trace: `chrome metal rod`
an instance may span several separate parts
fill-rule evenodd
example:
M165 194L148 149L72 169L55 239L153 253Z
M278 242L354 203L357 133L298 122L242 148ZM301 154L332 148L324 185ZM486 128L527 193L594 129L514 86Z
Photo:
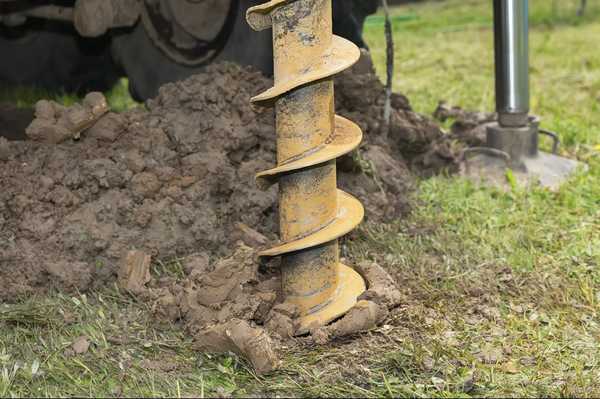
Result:
M500 124L510 126L525 126L528 121L527 117L529 112L529 69L528 28L528 0L494 0L495 61L496 87L496 110L499 115Z

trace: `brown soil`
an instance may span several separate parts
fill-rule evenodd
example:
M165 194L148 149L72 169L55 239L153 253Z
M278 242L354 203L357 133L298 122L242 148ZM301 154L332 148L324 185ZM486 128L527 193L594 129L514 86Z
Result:
M51 101L43 100L37 102L35 110L35 118L31 124L26 128L26 134L31 140L54 144L58 144L70 139L79 139L82 132L88 129L96 123L109 109L106 99L102 93L93 92L86 95L81 104L77 104L67 107Z
M108 113L77 141L69 140L59 144L0 140L0 299L5 301L53 287L63 290L83 290L114 280L120 263L128 250L137 249L163 260L200 251L213 258L231 254L236 240L240 238L240 226L248 226L274 241L277 237L276 186L264 192L255 185L254 173L269 168L275 161L275 136L272 110L250 106L249 98L269 86L271 82L258 73L232 65L220 64L182 82L165 85L156 99L148 101L148 110L137 109L123 114ZM364 144L359 152L339 160L339 185L365 203L368 220L389 220L408 211L414 176L408 165L435 151L430 144L441 138L443 133L432 121L411 111L407 99L395 94L391 128L388 138L380 134L380 121L383 105L383 89L366 57L355 69L342 74L337 81L337 108L339 113L356 121L365 131Z
M269 372L278 366L277 347L280 342L287 341L296 335L297 328L295 320L298 315L295 307L282 301L277 263L271 265L259 264L256 250L238 242L235 254L210 265L203 256L194 255L181 260L188 274L182 279L176 280L169 278L153 280L142 290L138 289L149 281L144 277L135 277L121 281L121 287L134 286L138 296L151 303L156 319L170 323L181 322L193 338L197 349L217 352L230 351L242 355L251 362L258 373ZM401 304L402 297L391 277L376 263L368 262L359 265L357 269L365 279L368 289L361 297L355 307L339 320L334 323L311 332L311 336L303 338L322 345L334 338L349 335L374 328L387 317L388 312ZM138 264L132 276L146 276L150 265L143 265L143 255L131 251L128 257L131 261L122 266L124 270L131 271L130 265Z
M447 139L455 139L469 146L481 146L485 144L486 140L486 127L497 120L497 115L494 113L489 113L468 111L456 106L450 106L441 101L434 113L434 117L442 122L449 119L454 121Z
M218 64L187 80L163 86L157 97L147 103L147 110L139 109L121 114L107 113L77 140L48 138L39 130L32 137L39 141L0 141L0 301L16 301L20 296L46 292L54 288L70 292L102 286L118 278L122 287L151 300L160 319L183 320L201 348L236 351L249 358L259 371L268 371L277 365L271 341L293 336L295 310L279 303L277 264L259 266L254 249L237 244L238 240L257 248L277 240L277 187L262 192L254 182L254 174L275 164L274 111L250 106L250 98L272 84L259 73L230 64ZM338 113L359 123L366 137L360 150L339 160L339 186L358 197L365 205L367 222L395 219L410 210L410 194L414 188L414 173L432 174L443 168L455 168L457 153L434 122L412 111L407 99L398 93L392 98L393 110L389 133L382 132L383 88L366 56L358 65L336 78L336 102ZM392 280L374 264L359 268L371 287L350 315L329 327L313 332L314 341L325 342L332 336L345 335L374 326L399 299ZM166 260L183 256L186 278L179 282L166 279L149 281L150 259Z

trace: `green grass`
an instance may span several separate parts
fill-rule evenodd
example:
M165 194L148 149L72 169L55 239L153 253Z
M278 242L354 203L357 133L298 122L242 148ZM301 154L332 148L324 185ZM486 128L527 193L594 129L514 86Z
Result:
M491 2L468 0L462 1L452 0L421 5L395 8L392 13L397 20L394 25L395 49L395 70L394 88L408 96L417 111L428 114L432 113L440 100L469 109L494 111L493 45L492 10ZM557 7L554 11L551 0L533 0L531 4L530 16L532 28L530 37L531 65L531 111L541 116L545 127L560 133L563 141L569 146L595 144L599 141L600 120L597 116L600 109L600 53L594 49L594 38L600 37L600 3L591 1L586 15L582 18L575 16L579 1L573 0L556 2ZM385 46L382 16L375 16L366 26L365 34L382 79L385 72Z
M408 218L385 225L364 224L344 245L344 254L353 261L376 259L393 274L406 298L402 306L394 312L384 326L351 339L338 340L325 349L306 345L284 349L281 371L257 378L244 361L228 355L212 357L195 352L180 326L156 325L147 306L113 289L71 297L56 293L14 305L0 306L0 396L260 396L433 396L437 397L478 396L600 396L600 160L599 107L600 57L592 39L600 35L600 7L594 1L583 20L575 17L576 0L560 1L554 11L551 1L532 0L532 109L544 117L545 127L558 131L564 141L563 154L588 162L590 171L576 176L555 193L542 189L504 191L476 186L457 177L438 176L421 182L416 200L418 205ZM394 8L397 67L394 88L408 95L417 111L429 114L441 99L468 109L493 110L491 11L488 1L449 0ZM366 36L383 77L384 53L381 17L369 19ZM93 343L87 354L71 355L67 349L73 340L84 334ZM158 264L154 273L180 274L179 268ZM169 367L148 367L148 360L163 359Z
M113 290L88 296L82 295L71 297L57 294L49 298L32 298L25 303L0 307L0 324L3 333L0 339L0 397L13 396L92 396L96 397L125 396L145 397L160 396L174 397L189 396L214 396L234 390L243 393L238 384L251 378L250 372L237 378L232 371L237 367L241 372L245 366L238 366L233 358L226 356L212 358L192 351L190 341L177 327L152 325L150 310ZM79 336L86 336L91 344L87 353L78 355L69 350L72 342Z

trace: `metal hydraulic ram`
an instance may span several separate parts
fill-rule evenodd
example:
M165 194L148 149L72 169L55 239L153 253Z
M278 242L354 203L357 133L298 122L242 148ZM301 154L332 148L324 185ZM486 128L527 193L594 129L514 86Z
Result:
M495 55L496 95L496 108L501 126L524 126L528 124L529 104L529 82L528 15L528 7L527 0L517 0L515 1L494 1L494 33Z
M526 184L537 182L546 187L556 188L579 166L578 162L557 156L558 138L554 133L541 129L539 119L530 115L528 19L528 0L494 0L494 32L495 54L496 105L498 122L487 127L486 147L468 149L467 153L479 154L466 162L468 173L490 180L497 180L498 164L508 166L514 171L518 180ZM549 154L538 150L540 134L548 135L554 140L553 153Z
M261 186L279 182L280 245L260 253L265 257L281 256L282 287L286 302L296 305L300 313L298 334L304 333L315 327L324 325L339 317L353 307L358 297L365 289L365 282L353 269L340 263L338 239L352 230L362 221L364 210L359 201L336 187L336 159L358 147L362 139L362 132L356 124L335 114L333 76L354 64L360 57L359 49L352 43L332 34L332 0L274 0L251 8L247 12L248 23L256 30L272 28L274 56L274 86L251 100L256 104L276 107L277 167L258 174L257 179Z

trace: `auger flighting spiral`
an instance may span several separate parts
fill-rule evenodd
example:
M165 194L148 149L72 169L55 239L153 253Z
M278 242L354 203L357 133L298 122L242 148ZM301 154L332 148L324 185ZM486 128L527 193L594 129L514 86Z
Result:
M277 166L258 175L259 184L279 183L280 245L260 253L265 257L282 256L282 288L286 302L296 305L300 314L297 333L301 334L335 320L352 308L366 287L362 277L351 268L340 263L338 239L352 230L362 221L364 210L359 201L336 187L336 159L358 147L362 139L362 132L356 124L335 114L333 76L353 65L360 58L360 51L354 44L332 33L332 0L274 0L251 8L247 12L248 23L256 30L273 29L274 86L251 100L256 103L267 106L276 106Z

